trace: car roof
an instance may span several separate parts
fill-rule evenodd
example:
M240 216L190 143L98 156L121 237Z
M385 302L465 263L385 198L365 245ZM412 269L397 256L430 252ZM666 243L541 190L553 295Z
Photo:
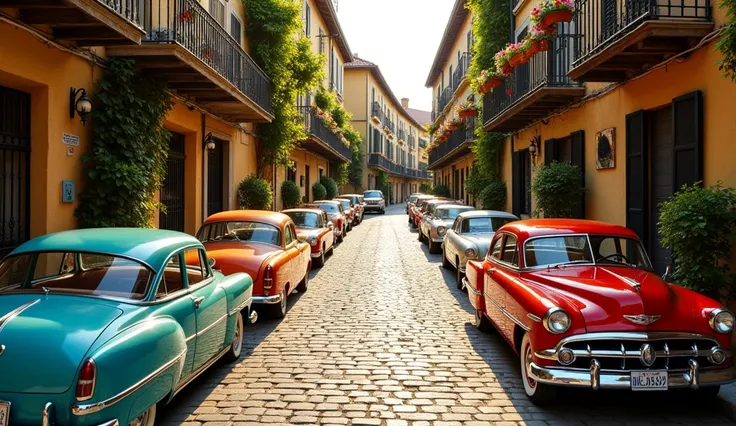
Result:
M281 212L285 214L293 212L296 213L311 213L320 214L324 213L324 211L316 207L312 208L307 207L305 208L296 208L284 210Z
M518 217L510 213L505 212L501 211L489 210L470 210L472 211L462 212L459 216L463 218L482 217L493 217L506 218L511 219L518 220Z
M533 219L512 222L501 227L498 231L509 231L517 235L522 240L535 237L544 236L572 234L592 234L613 235L638 239L638 236L631 230L623 226L598 221L575 219Z
M282 228L292 219L283 213L260 210L234 210L217 213L207 218L204 224L209 224L215 222L238 221L249 221L270 224Z
M337 196L339 197L337 198L344 197L357 197L364 196L361 194L341 194Z
M340 205L342 204L338 201L332 200L318 200L314 201L310 204L318 204L327 203L336 205Z
M443 204L439 204L435 207L438 209L443 208L464 208L470 210L474 210L476 209L472 206L464 205L465 204L450 203L447 203Z
M11 255L43 251L64 251L102 253L117 256L131 258L146 264L157 272L164 267L168 258L172 253L181 249L193 247L203 248L202 244L194 236L174 231L145 228L89 228L59 232L40 236L22 244L10 253Z

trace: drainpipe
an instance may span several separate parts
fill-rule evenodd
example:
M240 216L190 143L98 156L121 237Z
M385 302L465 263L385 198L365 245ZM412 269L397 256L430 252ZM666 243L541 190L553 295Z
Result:
M515 40L515 22L513 10L514 9L513 0L509 0L509 11L510 23L509 30L510 28L509 38L509 42L514 44Z
M202 190L202 204L203 218L202 223L206 218L207 212L206 195L206 191L205 184L207 181L205 166L205 152L204 146L206 135L206 116L202 111L201 116L201 138L200 148L202 151L203 156L202 159L202 181L203 185Z

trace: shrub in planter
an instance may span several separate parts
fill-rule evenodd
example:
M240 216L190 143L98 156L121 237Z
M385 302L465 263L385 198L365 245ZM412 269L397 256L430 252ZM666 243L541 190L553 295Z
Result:
M269 182L254 175L251 175L239 183L237 191L238 198L241 209L266 210L271 208L273 197L272 190Z
M281 198L283 205L285 209L293 208L299 205L301 198L301 193L300 189L295 182L288 180L282 183L281 188Z
M734 295L734 279L728 264L731 257L731 244L733 228L736 223L736 191L732 188L723 188L720 184L707 188L703 188L696 184L692 186L685 186L669 200L661 204L661 211L659 219L659 232L663 246L672 249L673 268L668 280L718 299L728 298Z
M507 188L505 182L498 180L500 181L495 181L488 185L480 194L480 201L484 209L488 209L501 211L505 211L507 192Z
M585 190L583 186L581 172L579 168L567 162L555 162L542 166L535 176L531 189L536 201L536 215L542 214L547 218L573 218L575 214L579 210L583 195Z
M337 196L339 191L338 186L335 180L328 176L324 176L320 179L320 183L325 187L326 191L326 199L332 199Z
M436 185L433 189L433 195L435 195L441 197L445 197L449 198L450 196L450 191L448 186L443 184L439 184L441 185Z
M318 182L312 186L312 191L314 199L315 200L324 200L326 197L327 191L325 187L325 186Z
M487 187L494 181L488 174L482 172L480 167L476 164L474 164L471 169L470 173L465 181L465 187L469 194L473 196L476 199L480 199L483 191Z
M431 192L432 190L432 188L430 184L426 183L422 183L420 186L420 190L419 191L424 194L427 194Z

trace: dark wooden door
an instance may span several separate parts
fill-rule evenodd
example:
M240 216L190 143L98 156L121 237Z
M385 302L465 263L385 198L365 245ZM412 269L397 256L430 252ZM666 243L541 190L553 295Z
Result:
M306 165L305 168L305 202L310 202L310 192L311 188L310 171L310 166Z
M207 153L208 157L208 164L207 175L208 179L207 188L207 216L220 212L224 210L224 147L225 141L217 140L215 144L215 148Z
M0 256L3 256L16 247L30 238L30 156L31 146L30 131L31 123L30 104L31 100L29 94L0 86L0 155L2 162L0 173L0 188L2 192L0 199Z
M673 195L673 155L674 151L673 136L672 106L649 112L650 122L650 157L651 161L650 180L650 221L649 225L650 233L650 255L655 270L660 274L664 273L666 266L670 263L671 250L662 247L657 225L661 211L660 204L668 200Z
M167 162L167 173L160 192L160 200L165 208L161 210L159 218L159 228L177 231L184 232L185 202L185 139L184 135L178 133L172 132L169 142L169 152Z

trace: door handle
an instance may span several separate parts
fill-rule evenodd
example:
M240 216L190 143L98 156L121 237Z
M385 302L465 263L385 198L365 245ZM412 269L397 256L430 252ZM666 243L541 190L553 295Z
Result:
M195 309L199 308L201 304L205 299L204 297L197 297L192 299L194 304Z
M487 273L490 276L492 276L495 271L495 268L490 268Z

